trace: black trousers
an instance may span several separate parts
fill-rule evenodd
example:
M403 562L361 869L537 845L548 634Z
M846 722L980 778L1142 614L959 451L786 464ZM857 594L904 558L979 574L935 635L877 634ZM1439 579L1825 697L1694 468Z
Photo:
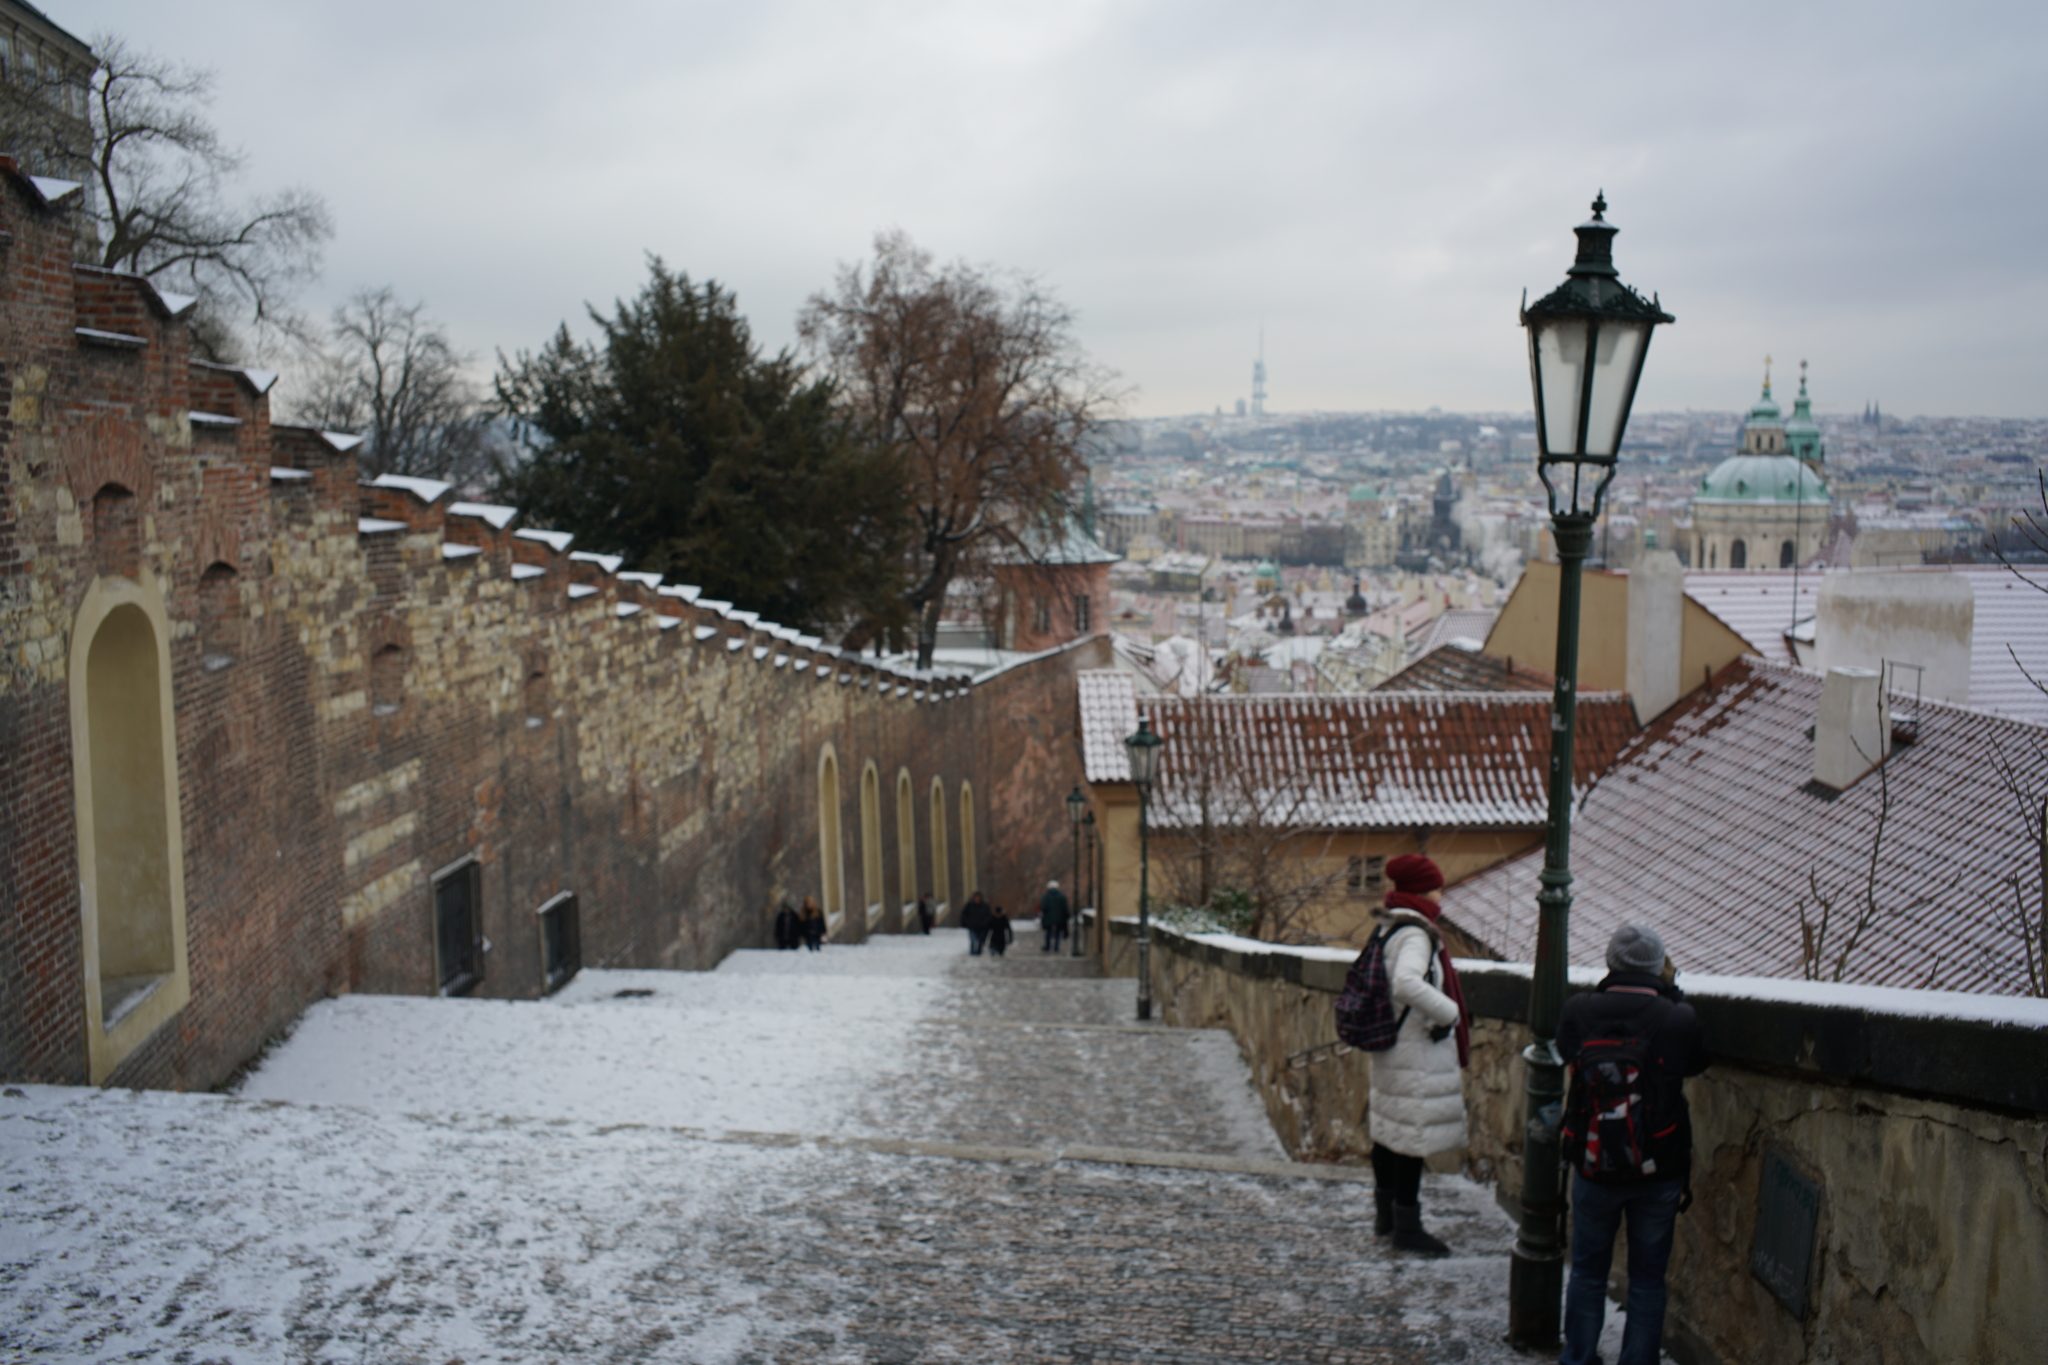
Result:
M1419 1186L1425 1163L1424 1158L1402 1154L1375 1142L1372 1152L1372 1162L1376 1186L1390 1191L1396 1204L1406 1206L1419 1204Z

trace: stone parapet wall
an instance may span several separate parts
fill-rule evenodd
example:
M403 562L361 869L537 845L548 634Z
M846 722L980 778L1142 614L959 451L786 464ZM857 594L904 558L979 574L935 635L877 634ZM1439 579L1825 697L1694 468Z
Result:
M1981 1362L2014 1365L2048 1359L2048 1073L2048 1007L2032 1001L1920 996L1785 982L1706 978L1685 982L1708 1034L1713 1066L1688 1084L1695 1125L1695 1206L1678 1222L1667 1349L1683 1362ZM1281 1141L1301 1160L1360 1162L1370 1150L1364 1127L1370 1062L1357 1052L1290 1068L1288 1057L1334 1039L1331 1007L1348 965L1344 954L1153 929L1153 993L1168 1024L1230 1028L1242 1046ZM1473 1142L1462 1158L1468 1172L1496 1182L1509 1206L1519 1188L1527 966L1461 962L1473 1023L1474 1058L1464 1083ZM1765 1162L1774 1157L1820 1191L1805 1318L1798 1318L1751 1272ZM1134 964L1134 922L1112 921L1109 959ZM1590 987L1595 974L1575 971L1574 990Z

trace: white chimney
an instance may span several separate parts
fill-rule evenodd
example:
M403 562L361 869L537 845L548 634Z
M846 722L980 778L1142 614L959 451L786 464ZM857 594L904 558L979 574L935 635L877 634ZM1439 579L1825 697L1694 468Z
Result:
M1683 649L1684 571L1673 551L1657 550L1644 553L1627 573L1626 684L1640 723L1647 724L1677 701L1682 691L1681 668Z
M1874 669L1839 667L1828 670L1821 695L1814 734L1813 774L1816 781L1840 792L1851 786L1885 757L1890 747L1891 725L1880 672Z

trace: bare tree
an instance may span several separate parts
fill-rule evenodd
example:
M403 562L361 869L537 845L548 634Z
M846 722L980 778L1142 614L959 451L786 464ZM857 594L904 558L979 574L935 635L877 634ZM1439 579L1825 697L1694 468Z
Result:
M1107 375L1087 360L1072 334L1072 313L1029 277L999 277L961 262L938 268L930 255L898 230L877 235L872 263L843 267L832 292L813 295L798 318L799 334L810 356L835 378L844 405L874 439L899 452L911 482L916 531L915 565L902 601L903 614L915 617L919 665L929 667L948 587L958 578L979 573L998 549L1029 559L1031 530L1061 517L1083 466L1078 447L1109 415L1114 402ZM848 637L856 646L874 631L871 622Z
M1193 908L1241 911L1248 936L1279 943L1306 938L1306 913L1348 877L1348 864L1331 858L1340 838L1321 818L1319 798L1311 775L1244 762L1230 741L1218 706L1200 702L1175 710L1172 722L1172 769L1155 802L1162 827L1154 858L1166 900Z
M2048 998L2048 787L2027 775L2048 768L2048 752L2036 741L2031 765L2016 761L2003 752L1993 758L2003 786L2015 803L2027 833L2028 852L2036 867L2018 866L2004 879L2014 898L2004 917L2019 945L2030 994ZM2048 473L2036 472L2041 510L2028 509L2011 519L2016 538L2038 555L2048 559ZM2009 556L1997 537L1990 539L1993 555L2025 586L2048 595L2048 585L2027 576ZM2029 672L2011 644L2007 646L2015 664L2034 687L2048 695L2048 681ZM2037 874L2031 898L2026 884L2029 870Z
M132 51L120 38L103 35L93 39L99 61L79 93L75 78L51 77L42 153L53 166L80 167L90 180L91 232L81 233L82 250L99 265L141 273L168 290L189 293L200 299L192 331L196 351L208 359L238 359L247 334L259 346L298 334L300 321L290 309L294 290L318 272L320 246L333 232L323 199L304 188L285 189L245 202L229 202L227 186L243 166L243 154L224 143L203 112L211 97L213 73Z
M366 472L440 477L465 487L479 486L492 473L477 389L464 372L471 358L455 350L441 325L426 315L424 302L402 303L389 286L359 290L333 314L331 339L319 348L320 357L306 398L296 406L295 417L305 424L366 435L361 461Z

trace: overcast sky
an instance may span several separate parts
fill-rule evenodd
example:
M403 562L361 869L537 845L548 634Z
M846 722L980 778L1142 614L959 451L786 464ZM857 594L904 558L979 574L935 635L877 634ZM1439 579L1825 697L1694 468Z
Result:
M2048 4L1618 4L1212 3L1208 0L815 0L293 4L151 0L37 0L81 37L112 30L157 53L217 68L216 124L250 154L246 190L301 183L326 196L339 229L310 302L323 311L358 285L387 284L428 304L485 369L493 350L537 347L558 323L640 287L646 253L731 287L764 343L788 344L796 309L889 226L940 255L1034 272L1075 309L1086 349L1136 388L1136 415L1205 412L1245 396L1263 323L1271 408L1527 410L1530 397L1516 302L1561 280L1593 191L1606 189L1621 275L1678 316L1651 349L1638 409L1739 408L1753 399L1766 352L1788 373L1806 357L1821 410L2048 416Z

